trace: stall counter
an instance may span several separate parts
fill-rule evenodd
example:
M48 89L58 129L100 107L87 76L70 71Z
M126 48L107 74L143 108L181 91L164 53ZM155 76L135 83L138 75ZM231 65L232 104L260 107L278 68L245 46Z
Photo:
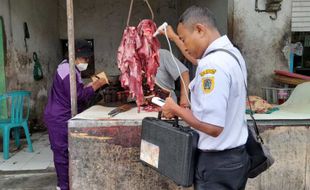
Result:
M69 121L69 141L70 175L70 185L72 190L79 189L138 190L175 190L180 189L189 190L194 188L182 188L166 177L159 174L149 167L142 164L139 160L141 133L141 126L143 117L157 117L157 112L149 113L142 111L138 114L136 108L109 118L107 114L112 108L94 106ZM306 153L310 151L310 133L309 124L300 126L259 126L265 143L270 147L272 153L276 160L274 165L267 171L255 179L250 179L247 184L247 190L256 189L290 190L293 189L310 189L310 154Z

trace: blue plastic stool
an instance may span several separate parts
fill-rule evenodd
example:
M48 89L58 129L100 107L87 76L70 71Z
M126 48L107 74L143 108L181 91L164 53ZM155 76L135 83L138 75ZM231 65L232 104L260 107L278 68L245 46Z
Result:
M28 145L28 151L33 152L32 142L31 141L28 126L28 121L30 106L30 91L13 91L0 95L0 103L5 101L6 105L9 105L8 110L9 111L7 119L0 119L0 129L2 129L3 139L3 157L5 160L9 158L10 131L14 127L14 132L15 144L18 148L20 145L20 134L19 127L24 129ZM0 116L2 111L4 111L0 109Z

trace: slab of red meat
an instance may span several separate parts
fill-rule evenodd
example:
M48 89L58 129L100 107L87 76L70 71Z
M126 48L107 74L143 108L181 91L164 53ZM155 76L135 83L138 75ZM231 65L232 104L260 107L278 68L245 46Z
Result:
M137 54L136 49L141 46L140 38L135 27L127 27L124 31L122 40L120 45L118 49L117 59L118 67L121 71L120 80L122 87L128 89L131 97L136 97L136 102L138 106L142 105L143 101L142 77L141 72L142 74L141 62L139 57Z
M147 19L143 19L139 24L137 28L141 41L142 45L138 50L138 54L141 59L143 72L144 71L145 71L147 80L147 83L151 91L153 91L154 87L156 72L157 74L157 69L159 66L159 54L158 49L160 48L160 44L157 38L153 37L153 35L157 28L155 23L151 20Z
M140 106L143 104L144 100L143 90L142 86L143 76L147 77L147 84L152 91L154 87L154 81L159 65L159 55L158 51L159 47L159 42L157 38L153 38L153 34L156 30L156 24L151 20L142 20L139 24L137 28L133 27L126 27L123 36L121 43L118 49L118 53L117 58L118 66L121 72L120 79L121 84L123 88L128 88L131 96L136 98L136 102L138 107L138 111L140 111Z
M151 104L146 106L143 108L144 111L149 112L157 112L161 111L161 107Z

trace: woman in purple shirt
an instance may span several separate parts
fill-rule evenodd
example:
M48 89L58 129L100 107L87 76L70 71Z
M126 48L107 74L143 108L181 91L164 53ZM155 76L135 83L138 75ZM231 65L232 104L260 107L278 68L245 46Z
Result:
M54 156L54 163L57 175L57 189L65 190L69 189L68 164L68 129L67 122L71 117L70 83L70 72L68 60L65 59L59 64L55 75L53 81L51 89L49 93L48 102L45 108L44 117L45 124L47 125L50 143ZM88 85L84 85L81 78L81 71L86 70L90 56L92 56L91 46L86 40L81 40L76 42L76 47L75 51L76 57L75 62L76 66L75 70L76 74L77 100L78 112L84 111L83 110L84 105L94 96L96 90L108 82L104 79L98 79L97 81L89 83Z

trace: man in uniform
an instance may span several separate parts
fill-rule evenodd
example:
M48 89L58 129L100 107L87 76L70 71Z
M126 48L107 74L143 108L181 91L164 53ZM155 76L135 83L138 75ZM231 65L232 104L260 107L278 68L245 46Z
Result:
M176 115L180 117L199 133L198 152L194 184L196 190L200 190L204 189L211 190L237 190L244 189L247 181L247 174L249 167L249 158L245 148L245 144L248 136L247 126L245 117L246 95L245 81L247 77L245 62L241 54L232 44L226 36L221 36L216 26L213 14L206 8L192 6L185 11L180 18L177 30L178 36L184 44L185 50L193 57L199 60L195 77L191 82L189 86L191 94L191 110L183 108L174 103L171 98L167 98L165 104L162 108L164 116L170 118ZM210 52L220 48L225 49L235 55L240 62L240 66L233 56L223 51Z
M47 125L50 142L54 157L54 163L57 175L57 189L65 190L69 189L68 164L68 129L67 122L71 117L70 81L70 72L68 60L64 59L58 66L48 98L48 102L45 108L44 117L45 124ZM92 54L91 47L86 40L78 40L76 43L76 48L75 53L76 57L75 62L76 66L75 70L76 78L77 98L78 112L83 111L85 105L94 95L96 90L108 82L104 79L100 79L87 85L84 85L81 78L81 71L86 70L89 58Z

